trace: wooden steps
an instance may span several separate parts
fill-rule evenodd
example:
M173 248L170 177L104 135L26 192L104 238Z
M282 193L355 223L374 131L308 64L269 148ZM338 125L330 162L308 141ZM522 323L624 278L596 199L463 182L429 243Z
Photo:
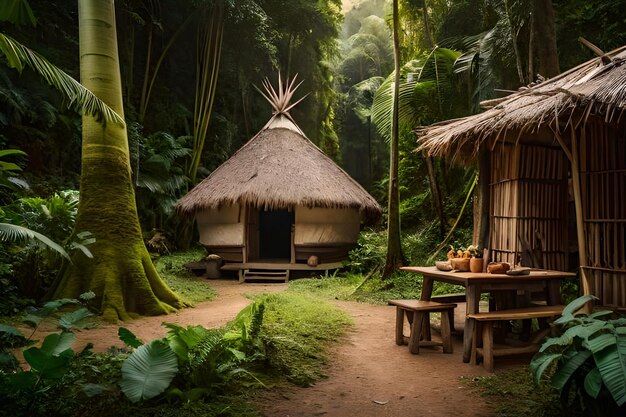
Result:
M277 281L288 282L289 278L289 270L285 269L244 269L239 272L239 282L254 281Z

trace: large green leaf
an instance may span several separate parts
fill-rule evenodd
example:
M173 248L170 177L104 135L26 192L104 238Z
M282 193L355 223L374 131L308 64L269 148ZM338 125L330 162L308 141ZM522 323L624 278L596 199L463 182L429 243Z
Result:
M168 340L170 337L179 336L189 348L193 348L201 341L205 338L210 331L203 327L198 325L194 326L189 326L185 328L172 323L163 323L164 326L170 329L167 335Z
M616 403L620 406L626 403L626 328L622 327L616 329L615 334L606 334L587 342L594 348L598 348L604 344L606 347L593 353L596 365L602 377L604 384L611 394ZM613 341L609 341L608 338L613 338ZM595 340L602 338L604 340Z
M559 359L563 356L560 354L551 354L537 353L533 358L530 365L535 385L539 386L540 385L543 374L554 361Z
M553 346L567 347L573 343L575 338L587 340L605 327L605 322L601 321L596 321L584 326L577 326L567 329L561 336L554 338L549 338L540 348L539 352L543 352Z
M43 342L41 348L35 347L25 350L23 354L25 359L34 371L38 372L43 379L59 379L67 372L73 353L71 346L76 337L73 333L63 332L64 333L51 334L46 337Z
M131 402L137 402L143 399L150 399L160 394L165 391L178 371L178 361L176 355L168 345L159 340L154 340L150 344L142 345L127 358L122 365L122 378L119 384L122 390Z
M133 348L137 348L143 345L143 342L133 333L128 329L121 326L118 330L118 335L121 340L128 346Z
M597 297L590 295L584 295L574 300L567 305L563 310L562 316L572 315L582 308L587 303L597 299Z
M87 308L83 307L72 312L62 315L59 320L59 327L64 330L68 331L80 324L85 318L93 316L93 315Z
M44 235L24 227L7 223L0 223L0 241L21 241L29 239L33 240L37 240L42 243L47 247L69 260L70 258L66 251L59 245Z
M0 333L5 333L18 338L24 338L24 336L18 329L13 326L0 323Z
M39 54L31 50L10 37L0 33L0 53L4 54L10 67L14 68L21 72L24 67L28 66L45 79L45 81L63 94L68 100L68 107L76 106L85 114L93 116L106 122L112 122L125 127L124 119L94 94L69 75L52 64Z
M60 333L54 333L47 336L44 340L41 347L41 351L45 353L50 355L57 356L71 348L73 343L76 338L75 334L68 332L64 332Z
M562 357L563 365L557 371L552 378L551 382L553 386L559 390L563 388L573 375L591 356L591 352L586 350L576 352L571 355Z
M171 330L167 334L166 338L170 347L175 353L181 361L187 362L190 360L189 351L195 348L209 333L210 331L199 325L195 326L182 327L173 323L165 323L162 324Z
M584 387L586 392L593 398L597 398L598 395L602 387L602 378L598 368L594 368L589 372L585 378L584 383Z
M53 356L42 351L41 349L33 347L24 351L24 357L34 371L38 372L43 379L59 379L63 377L68 370L71 357L68 355Z

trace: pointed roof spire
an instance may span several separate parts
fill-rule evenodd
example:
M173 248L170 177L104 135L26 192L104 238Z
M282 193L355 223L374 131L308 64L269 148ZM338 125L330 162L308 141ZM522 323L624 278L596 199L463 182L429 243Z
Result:
M274 88L267 77L263 81L264 92L254 84L255 89L270 103L273 109L272 116L264 128L284 127L295 131L303 135L303 133L289 113L289 111L307 97L310 93L306 94L294 103L289 104L297 88L304 82L300 81L296 86L297 73L289 82L288 78L283 85L281 74L278 72L278 92Z
M272 106L273 110L273 115L282 114L289 116L289 111L307 97L310 93L305 94L304 96L291 105L290 102L297 88L301 85L303 81L295 85L298 74L297 74L292 78L291 82L287 79L284 85L283 85L280 71L278 74L278 93L274 88L267 77L263 81L263 86L265 90L265 93L255 86L255 87Z

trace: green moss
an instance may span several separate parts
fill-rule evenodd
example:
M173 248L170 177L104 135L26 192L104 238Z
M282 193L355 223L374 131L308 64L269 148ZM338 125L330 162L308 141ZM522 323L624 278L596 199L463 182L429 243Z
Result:
M83 151L83 169L81 179L81 195L75 231L90 231L97 241L89 247L94 259L88 258L81 253L75 254L72 262L52 293L52 298L77 297L83 292L92 291L97 295L94 301L104 319L111 321L128 320L140 315L153 315L168 314L185 305L168 287L159 276L144 245L138 221L127 156L119 149L92 145Z

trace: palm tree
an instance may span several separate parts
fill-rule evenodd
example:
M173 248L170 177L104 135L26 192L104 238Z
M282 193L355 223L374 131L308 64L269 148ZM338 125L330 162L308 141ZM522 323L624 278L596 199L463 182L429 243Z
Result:
M389 276L392 272L403 264L403 255L401 243L400 228L399 195L398 172L399 152L398 148L399 144L399 127L398 107L400 76L400 55L398 31L398 0L393 0L393 34L394 68L393 99L391 121L390 156L388 199L388 222L387 231L388 243L386 261L383 271L383 277Z
M131 176L127 132L123 117L122 91L118 57L114 5L113 0L79 0L81 71L82 85L54 66L42 57L5 35L0 34L0 50L6 57L9 65L21 71L25 66L29 66L44 77L46 81L65 94L75 106L81 108L83 115L83 149L80 199L75 230L89 230L96 240L91 249L94 261L81 252L75 254L70 265L55 285L52 296L56 298L75 298L89 289L97 294L96 302L105 318L126 320L137 314L155 315L167 313L182 305L177 297L158 276L143 242L137 214Z
M73 262L57 284L53 298L77 297L88 289L96 293L95 301L105 318L112 320L126 320L137 314L154 315L168 313L181 306L181 302L158 275L143 242L138 219L132 182L127 133L126 127L118 124L104 124L95 117L83 114L83 150L80 189L81 196L75 230L89 230L97 240L92 246L95 262L78 253L73 258ZM114 5L113 0L79 0L79 31L81 66L81 75L84 85L118 114L123 116L122 90L118 56Z

